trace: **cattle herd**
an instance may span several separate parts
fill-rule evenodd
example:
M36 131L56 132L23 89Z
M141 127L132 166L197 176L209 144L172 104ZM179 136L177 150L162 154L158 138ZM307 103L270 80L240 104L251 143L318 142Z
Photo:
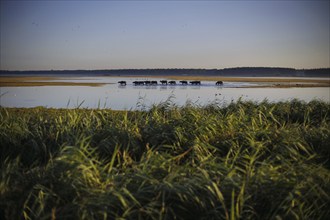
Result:
M158 82L156 81L133 81L133 85L137 86L146 85L158 85ZM176 81L160 80L160 85L175 85L177 84ZM201 81L190 81L189 83L192 85L201 85ZM126 81L119 81L118 83L122 86L126 86ZM180 81L178 82L182 85L188 85L188 81ZM223 81L217 81L215 84L221 86L219 85L223 85Z

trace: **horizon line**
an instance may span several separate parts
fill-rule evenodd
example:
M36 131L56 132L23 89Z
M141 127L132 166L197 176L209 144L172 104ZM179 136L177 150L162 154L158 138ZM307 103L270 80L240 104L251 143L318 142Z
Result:
M26 70L4 70L0 69L1 72L14 72L35 71L106 71L135 70L216 70L237 69L241 69L246 68L244 69L254 68L258 69L259 68L278 69L282 69L303 70L315 70L326 69L330 69L330 66L328 67L305 68L284 67L264 66L243 66L239 67L235 67L217 68L174 68L176 67L170 68L126 68L106 69L48 69L32 70L34 69Z

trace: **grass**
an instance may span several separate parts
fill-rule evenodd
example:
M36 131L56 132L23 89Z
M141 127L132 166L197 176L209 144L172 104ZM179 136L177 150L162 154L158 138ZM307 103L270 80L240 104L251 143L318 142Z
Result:
M0 108L0 176L0 214L2 219L177 219L327 219L330 214L330 147L330 104L315 100L308 103L296 100L289 102L270 103L266 101L259 103L238 101L222 108L215 104L204 106L187 105L182 107L175 106L170 100L152 107L149 111L114 111L103 109L52 109L38 108L26 109Z

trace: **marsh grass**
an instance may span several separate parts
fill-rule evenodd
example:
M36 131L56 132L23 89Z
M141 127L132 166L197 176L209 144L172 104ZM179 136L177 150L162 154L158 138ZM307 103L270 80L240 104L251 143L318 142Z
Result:
M289 102L270 103L266 101L259 103L238 101L222 108L215 104L205 106L198 106L191 104L181 107L177 106L170 100L155 106L146 111L114 111L103 109L48 109L42 108L22 109L0 108L0 162L1 169L0 192L0 206L2 219L204 219L326 219L330 214L330 149L330 103L315 101L307 103L296 100Z

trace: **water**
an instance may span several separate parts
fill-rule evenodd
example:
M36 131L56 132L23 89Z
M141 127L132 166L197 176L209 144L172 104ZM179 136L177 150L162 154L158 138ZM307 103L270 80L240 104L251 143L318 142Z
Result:
M330 102L330 87L316 88L247 88L250 86L257 86L261 83L233 82L227 82L222 86L215 86L215 83L210 81L202 81L202 86L194 86L190 85L186 86L181 85L171 86L135 86L131 83L136 80L161 80L157 79L136 77L128 78L102 77L76 77L73 79L58 79L54 81L85 82L95 82L110 83L100 87L78 86L49 86L27 87L1 87L1 106L8 107L30 107L43 106L51 108L74 108L78 107L85 108L109 108L117 110L126 110L144 108L165 101L170 98L174 102L179 105L184 105L187 101L201 105L203 105L215 102L226 104L239 99L246 100L261 101L266 99L272 102L291 100L297 98L308 102L314 99ZM120 86L116 83L121 80L127 80L127 86Z

